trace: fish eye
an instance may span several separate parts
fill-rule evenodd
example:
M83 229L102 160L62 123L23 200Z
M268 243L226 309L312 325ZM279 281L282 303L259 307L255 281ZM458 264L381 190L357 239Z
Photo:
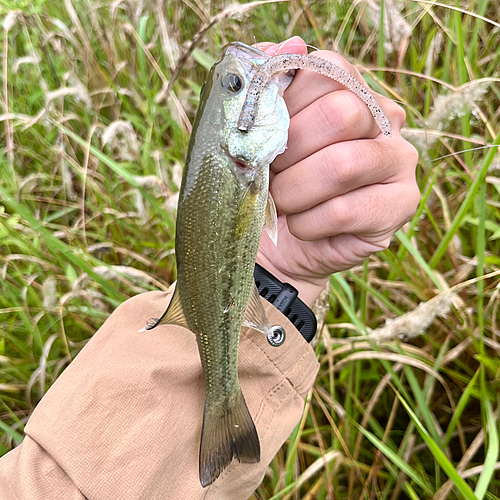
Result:
M233 93L239 92L243 86L243 82L240 76L233 74L225 74L222 79L222 86L227 90Z

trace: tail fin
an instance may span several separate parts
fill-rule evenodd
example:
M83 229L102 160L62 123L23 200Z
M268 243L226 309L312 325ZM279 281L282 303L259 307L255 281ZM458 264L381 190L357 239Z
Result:
M206 403L205 406L199 458L199 474L201 485L205 487L211 484L231 461L234 456L241 462L248 463L255 463L260 461L260 447L258 435L241 390L240 389L233 405L221 414L220 408L216 410Z

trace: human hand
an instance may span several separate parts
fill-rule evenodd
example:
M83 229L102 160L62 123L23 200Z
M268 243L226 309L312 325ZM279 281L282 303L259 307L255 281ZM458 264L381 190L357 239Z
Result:
M405 121L405 113L402 108L387 98L376 95L377 101L389 119L393 133L390 139L383 136L366 105L353 93L330 78L311 72L299 70L284 96L291 118L287 150L276 158L271 167L270 189L278 211L278 243L276 247L265 233L261 239L257 262L281 280L290 283L299 290L301 299L310 306L318 296L332 273L350 268L362 262L373 253L388 248L393 234L414 215L419 199L419 192L415 177L418 154L413 146L401 137L400 131ZM278 45L269 43L257 44L258 48L271 55L286 53L307 54L305 42L298 36ZM327 59L344 69L363 83L363 79L358 70L339 55L329 51L317 51L312 55Z

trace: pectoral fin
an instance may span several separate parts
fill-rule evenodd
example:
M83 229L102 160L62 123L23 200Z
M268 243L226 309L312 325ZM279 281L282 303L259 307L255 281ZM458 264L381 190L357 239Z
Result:
M138 331L141 332L151 330L156 327L163 324L170 324L180 326L189 329L184 313L178 292L176 287L172 298L165 312L159 319L155 318L152 318L147 322L146 326Z
M270 192L268 192L268 198L266 208L265 221L265 225L266 231L273 242L275 246L277 246L278 234L278 220L276 207L274 201Z
M268 319L263 305L262 304L258 290L254 282L249 301L245 311L243 325L263 333L268 336L273 334L272 333L271 325Z

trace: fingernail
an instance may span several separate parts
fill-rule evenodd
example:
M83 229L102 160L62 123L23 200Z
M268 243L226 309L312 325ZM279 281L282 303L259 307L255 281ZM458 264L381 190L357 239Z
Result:
M298 48L304 46L305 44L304 40L299 36L294 36L282 42L278 45L278 52L280 52L285 48L288 50L290 50Z
M267 42L263 42L253 45L261 50L272 56L288 52L293 53L298 51L303 52L305 48L307 54L306 44L303 39L299 36L294 36L278 44L274 44Z

